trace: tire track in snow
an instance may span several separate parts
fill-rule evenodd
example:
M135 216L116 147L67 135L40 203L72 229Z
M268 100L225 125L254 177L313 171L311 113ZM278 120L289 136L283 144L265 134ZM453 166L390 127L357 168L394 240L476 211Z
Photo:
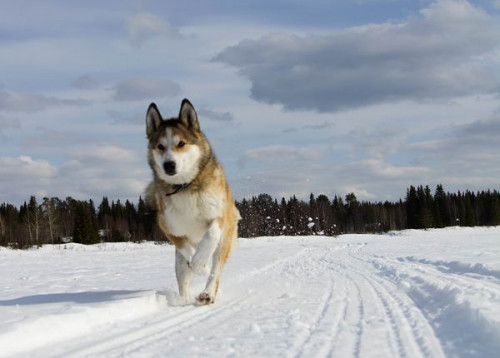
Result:
M474 356L495 356L500 348L500 326L489 317L495 317L495 313L490 311L491 305L483 305L484 302L500 302L500 291L497 285L493 284L488 277L476 278L455 273L449 273L444 276L440 269L424 263L410 262L398 259L373 258L370 263L379 271L379 275L396 284L405 283L407 294L427 319L447 355Z
M384 297L389 300L388 307L397 307L397 312L407 323L412 332L412 336L421 354L425 357L445 357L441 344L431 323L420 309L415 305L413 300L403 291L398 291L391 282L386 281L379 277L375 276L372 282L382 290Z
M319 356L332 357L341 331L342 322L346 322L345 321L347 317L348 305L348 300L349 292L348 288L346 284L343 285L344 290L343 291L344 293L340 302L341 304L334 318L334 323L331 329L331 341L323 340L323 344L319 351ZM327 352L323 354L324 350Z
M204 307L192 307L187 311L172 314L165 316L161 315L151 320L147 316L139 324L143 327L135 327L124 330L115 330L113 334L109 335L103 334L98 341L92 340L93 334L90 340L86 341L84 336L81 340L86 342L64 352L61 357L120 356L128 354L155 341L162 339L168 339L172 333L184 329L186 329L209 319L215 315L228 314L232 313L230 308L239 304L248 298L244 297L217 307L210 306Z
M181 342L185 337L185 330L193 330L193 335L188 337L193 338L197 333L192 329L197 326L206 328L218 325L226 320L231 315L235 314L234 308L238 308L238 306L250 297L244 297L239 299L238 299L217 307L210 306L206 307L193 307L194 314L196 315L187 321L183 321L173 326L167 330L157 330L151 337L147 337L147 339L137 339L136 344L125 350L124 354L133 356L136 354L140 355L141 349L146 348L146 350L150 350L152 346L159 344L163 346L165 341L174 341ZM168 356L171 351L177 347L173 346L169 349L163 348L162 355ZM197 311L201 308L201 310L205 308L211 310L205 314L201 314ZM123 354L120 351L120 356Z
M322 300L318 314L313 320L314 323L305 336L298 340L294 340L295 344L287 356L292 357L330 357L332 356L335 343L341 330L341 324L346 319L348 307L348 299L349 293L348 286L345 281L345 277L338 276L330 280Z
M430 261L436 258L436 247L426 251L392 248L392 244L404 246L412 242L393 242L377 235L364 248L357 237L336 240L312 238L300 241L291 237L285 244L276 239L248 246L223 281L229 295L223 293L221 302L211 307L168 307L164 300L151 306L146 302L130 305L120 299L78 304L69 303L71 310L94 310L107 305L115 312L108 320L84 313L85 322L93 331L68 340L38 325L39 330L55 337L38 349L33 344L26 355L68 357L66 350L71 350L71 356L194 356L219 357L223 356L316 357L372 356L385 357L439 357L445 354L451 357L496 356L500 350L500 324L498 317L500 286L493 271L484 266L456 263L450 254L443 255L449 261ZM44 312L59 316L70 327L76 323L66 310L66 302L54 302L54 307L21 307L34 318ZM159 277L149 286L161 287L165 265L155 268ZM141 276L151 275L151 265L144 259ZM417 255L398 259L393 256L401 252ZM133 283L132 279L124 279L118 288ZM1 307L11 315L15 307ZM136 312L133 319L119 315ZM338 249L347 242L346 249ZM246 297L248 301L235 302Z
M331 280L327 283L327 287L319 305L317 313L310 324L308 324L312 327L308 329L307 332L303 333L299 336L295 336L293 345L291 348L291 352L287 353L287 357L300 357L303 355L304 347L305 345L310 344L312 338L315 332L319 331L322 325L322 321L326 318L328 310L329 310L333 297L333 291L334 285Z
M353 285L344 274L330 270L324 271L324 264L329 265L324 255L330 255L346 249L348 244L327 249L327 254L324 247L309 246L298 253L281 259L251 273L255 274L266 274L272 270L279 278L283 275L290 277L301 276L315 276L317 280L327 281L316 310L311 319L301 324L299 330L292 339L292 344L286 353L285 357L322 357L331 356L334 344L342 330L341 326L346 319L348 310L355 310L348 301ZM311 271L307 271L307 267L316 267ZM323 264L317 268L318 261ZM360 302L356 308L359 309Z
M395 319L391 312L391 309L386 300L384 300L381 294L375 288L372 283L367 282L370 286L372 293L376 299L374 300L377 307L379 311L384 313L383 320L385 323L386 327L391 327L385 333L387 345L390 351L391 357L404 357L405 353L403 341L399 332L397 324Z
M394 334L398 337L399 353L397 356L405 356L412 357L417 355L423 357L444 357L441 345L431 324L424 314L414 303L410 298L393 283L381 277L374 272L370 260L365 258L360 249L349 253L350 256L366 268L364 271L359 270L358 266L352 268L364 277L367 283L372 287L378 298L382 303L393 328Z
M386 351L382 355L395 357L406 356L411 357L415 356L428 357L434 356L439 357L443 356L439 342L435 337L434 332L424 315L419 312L408 297L405 302L397 296L398 288L391 283L383 282L370 265L366 265L364 261L357 257L363 245L359 245L347 253L348 259L338 263L331 262L334 266L339 266L337 270L348 276L358 287L360 294L360 301L368 304L360 313L360 321L358 325L361 332L366 329L370 330L370 336L376 334L375 330L379 329L386 338ZM354 353L358 355L373 354L373 352L365 352L364 343L361 337ZM377 323L372 317L378 317L386 323L382 328L377 327ZM419 314L409 314L416 310ZM379 345L379 350L384 350L383 346ZM363 319L367 314L368 320ZM351 259L356 260L354 264ZM424 339L426 335L430 336Z
M369 278L353 267L345 267L346 271L354 284L357 287L360 305L359 310L359 319L357 326L359 332L354 349L354 356L359 357L373 354L383 356L400 357L403 350L403 342L398 335L397 329L394 324L393 320L388 311L385 307L384 302L379 294L372 285ZM378 347L376 353L368 346L369 342L366 342L363 338L365 331L369 331L371 336L376 335L385 338L386 345L384 346L381 341L377 341ZM385 324L380 326L381 321Z
M294 339L294 344L287 357L327 357L348 355L357 357L364 356L364 347L366 343L364 339L366 320L366 316L373 308L373 301L377 306L377 312L385 312L381 299L377 299L375 291L369 284L369 280L346 263L345 256L340 257L340 263L334 261L338 258L332 260L332 255L336 251L322 249L321 253L310 259L318 260L322 262L330 277L330 282L326 289L316 314L309 324L311 328ZM388 348L391 352L400 352L400 346ZM386 334L397 335L394 328ZM394 353L391 355L397 357L401 355ZM339 306L332 304L339 301ZM359 245L350 245L349 247L356 247ZM335 295L335 291L342 293ZM389 322L389 317L384 319Z
M370 329L370 327L365 327L367 322L365 316L370 314L375 316L379 314L383 315L383 319L388 325L390 320L382 301L370 283L368 278L359 271L346 262L345 257L340 262L330 261L329 268L345 280L344 287L353 286L356 288L358 318L355 327L351 327L351 330L357 331L356 340L353 347L353 351L349 353L345 352L343 347L340 351L341 354L337 354L338 348L337 344L339 332L334 335L334 339L329 344L328 353L319 355L328 357L337 356L344 354L350 354L358 357L365 355L362 350L363 345L367 344L363 339L365 329ZM391 325L388 326L392 328L384 333L387 338L388 352L384 352L383 356L388 356L399 357L400 346L393 343L396 339L394 338L397 334L397 330ZM348 301L348 297L352 297L352 293L345 290L345 300ZM343 321L347 320L347 304L343 316ZM357 250L365 244L361 244L359 245L349 245ZM351 326L355 320L350 314Z
M141 321L140 325L148 325L142 327L131 329L127 331L117 331L112 335L104 334L100 340L96 342L91 342L92 347L88 347L89 344L82 345L63 355L66 357L77 356L92 356L96 354L104 354L108 356L112 356L114 351L119 352L132 352L160 340L168 339L176 332L183 329L187 329L204 321L211 319L215 315L223 317L234 312L230 309L250 297L243 297L220 306L198 307L193 307L188 311L166 316L160 315L160 317L150 320L146 317ZM256 277L260 277L271 271L294 262L311 252L311 248L305 247L298 252L296 252L291 255L274 261L262 267L253 270L237 278L233 283L237 285L243 283L248 284L247 280ZM204 309L210 310L206 312L199 312ZM223 320L218 318L219 322Z
M382 303L392 329L393 335L396 339L397 345L397 351L394 357L431 357L436 355L428 350L425 344L422 340L422 332L416 328L415 317L411 317L405 313L409 309L386 288L375 280L370 282L378 298ZM430 330L431 338L434 334L433 330ZM426 321L424 325L428 325Z
M238 277L235 281L236 283L240 283L246 280L250 277L258 276L277 268L278 267L282 266L294 261L310 252L310 249L306 248L302 248L300 251L295 253L291 255L274 261L262 267L253 269L250 271L244 273Z
M296 356L308 357L312 356L319 357L346 356L352 356L359 357L361 353L361 348L363 341L364 328L363 325L365 313L365 305L361 287L349 273L346 266L335 262L338 258L343 262L342 258L346 255L344 250L340 252L322 247L319 259L323 264L323 268L334 283L332 290L336 289L342 293L337 296L338 306L331 304L328 306L318 328L310 333L310 339L305 341L302 347Z
M356 339L354 349L354 353L355 357L359 358L361 353L362 338L364 329L365 314L365 310L364 303L362 297L360 286L357 282L353 280L352 281L356 287L358 293L357 298L358 296L358 313L359 317L357 325Z

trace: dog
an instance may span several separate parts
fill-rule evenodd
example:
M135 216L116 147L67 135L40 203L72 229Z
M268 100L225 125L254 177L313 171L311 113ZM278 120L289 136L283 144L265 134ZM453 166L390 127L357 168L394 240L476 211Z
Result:
M156 211L157 223L170 242L175 245L175 271L178 284L180 298L185 302L189 302L191 281L194 275L210 273L204 290L195 298L201 305L208 305L214 303L219 287L221 272L237 240L237 224L241 218L228 185L222 166L217 160L206 137L200 128L197 113L190 101L184 98L177 118L163 119L155 103L151 103L146 113L146 132L148 140L148 161L153 173L153 179L146 189L146 203Z

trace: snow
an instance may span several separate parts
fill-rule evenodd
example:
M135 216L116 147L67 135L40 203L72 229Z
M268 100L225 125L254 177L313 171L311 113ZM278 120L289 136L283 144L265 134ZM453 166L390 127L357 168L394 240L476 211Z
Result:
M345 235L337 237L285 237L242 239L223 272L221 291L215 304L210 306L177 305L173 247L167 245L120 243L86 246L70 244L23 251L0 248L0 357L112 357L125 356L283 357L495 357L500 349L500 227L490 228L451 228L423 231L410 230L379 235ZM202 289L204 281L201 277L196 280L193 294Z

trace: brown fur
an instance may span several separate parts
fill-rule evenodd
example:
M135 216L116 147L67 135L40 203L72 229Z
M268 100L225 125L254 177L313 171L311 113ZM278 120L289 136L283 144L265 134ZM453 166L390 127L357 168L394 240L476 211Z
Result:
M194 107L190 113L183 113L184 101L179 117L166 120L162 120L159 114L151 120L148 113L148 123L147 132L149 141L148 150L148 160L153 172L154 178L146 190L146 203L157 211L158 224L166 236L175 246L178 251L188 247L193 247L196 251L198 244L196 238L190 237L187 233L182 235L178 232L174 235L175 230L170 225L172 219L166 216L170 207L179 207L179 198L185 198L196 203L200 211L207 210L211 213L210 208L215 207L219 208L215 217L207 214L207 218L200 221L199 218L193 220L206 231L215 222L220 229L220 240L214 253L212 271L205 290L197 298L200 303L205 304L213 303L219 287L221 271L235 245L237 238L237 226L240 216L229 188L221 165L216 159L206 138L200 129ZM159 177L153 155L154 151L163 151L158 146L159 140L165 133L168 127L185 144L181 147L172 148L171 150L181 152L188 150L189 146L196 145L202 154L199 160L197 175L180 194L169 195L175 191L176 186L168 183ZM186 212L183 216L190 217L190 213ZM150 107L157 111L153 103ZM182 286L180 281L179 288L182 292ZM181 270L187 268L178 268L176 263L176 268ZM190 267L190 261L185 262ZM215 200L215 205L211 202Z

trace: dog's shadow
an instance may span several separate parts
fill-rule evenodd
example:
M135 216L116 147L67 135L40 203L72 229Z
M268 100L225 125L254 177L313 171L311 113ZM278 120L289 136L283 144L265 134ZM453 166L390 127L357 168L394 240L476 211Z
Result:
M86 304L106 302L119 300L127 298L135 297L139 294L148 291L132 290L110 290L108 291L92 291L69 293L62 293L42 294L26 296L8 300L0 300L0 306L13 306L20 305L18 306L30 305L45 304L66 303L70 302L80 304Z
M65 303L85 304L108 303L123 300L136 298L142 296L155 295L160 301L165 302L168 306L177 307L199 305L194 298L187 300L180 297L176 290L167 288L162 290L155 291L141 290L119 290L97 291L89 291L69 293L57 293L30 295L6 300L0 300L0 307L37 305Z

